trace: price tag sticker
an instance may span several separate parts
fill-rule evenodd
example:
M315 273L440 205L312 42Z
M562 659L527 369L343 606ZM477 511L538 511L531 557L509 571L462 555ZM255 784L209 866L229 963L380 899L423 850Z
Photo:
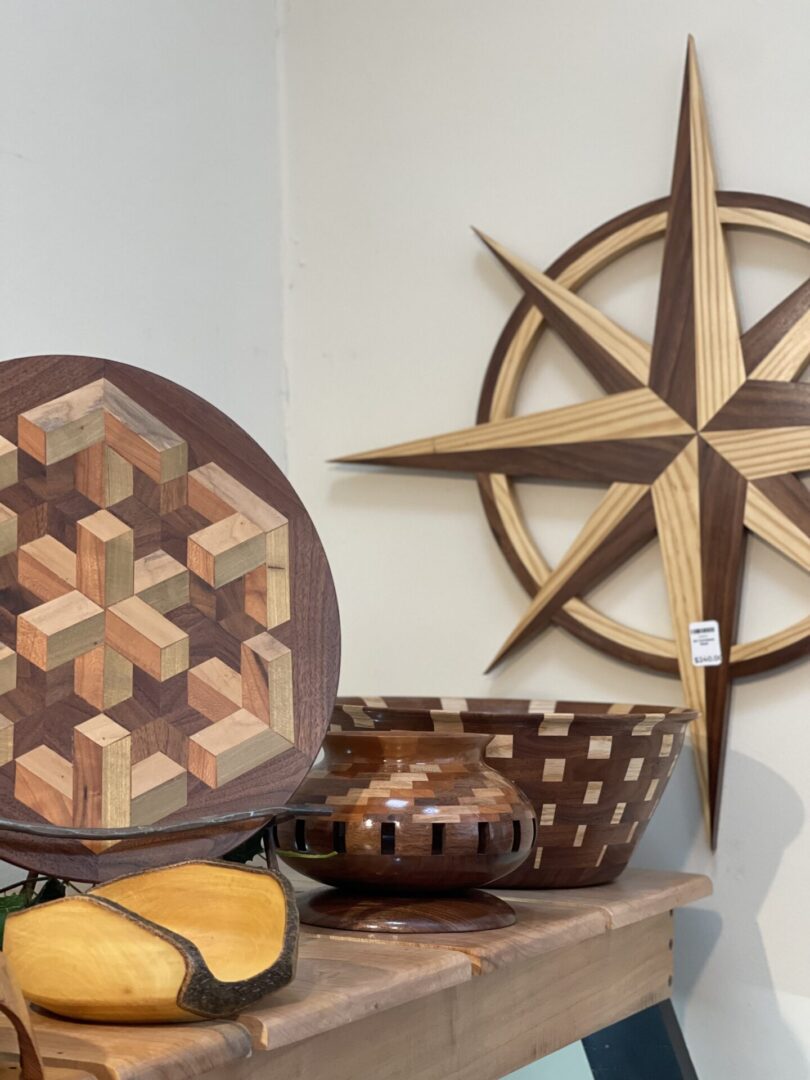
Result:
M716 619L689 623L689 629L693 666L700 667L720 666L723 660L721 648L719 625Z

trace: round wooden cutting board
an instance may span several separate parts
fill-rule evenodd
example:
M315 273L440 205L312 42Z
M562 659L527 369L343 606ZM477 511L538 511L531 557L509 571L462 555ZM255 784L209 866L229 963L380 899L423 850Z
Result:
M119 828L188 821L284 803L299 785L321 745L334 700L339 666L339 622L333 582L323 549L304 507L279 469L250 437L212 405L161 377L110 360L49 355L0 363L0 818L74 828ZM0 857L46 874L96 882L152 865L222 854L240 842L249 826L118 842L57 840L0 831Z

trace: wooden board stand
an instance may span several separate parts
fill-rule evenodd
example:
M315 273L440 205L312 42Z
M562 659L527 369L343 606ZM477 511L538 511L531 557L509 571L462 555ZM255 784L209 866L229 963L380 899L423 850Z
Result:
M92 358L45 356L0 363L0 817L16 821L95 829L195 820L285 802L302 780L322 741L336 689L339 649L337 609L328 565L311 521L287 481L258 445L211 405L166 380L131 367ZM69 841L0 833L0 857L61 877L98 881L146 866L220 854L239 843L247 826L155 840Z

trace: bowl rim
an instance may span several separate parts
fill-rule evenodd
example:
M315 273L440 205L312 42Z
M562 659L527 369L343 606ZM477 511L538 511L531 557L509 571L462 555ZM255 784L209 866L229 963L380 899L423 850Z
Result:
M338 695L333 712L344 712L347 707L360 710L370 718L376 716L418 715L423 714L477 718L493 723L501 721L536 723L546 720L623 723L636 725L645 721L672 722L687 724L699 718L701 714L698 710L685 706L573 701L561 700L555 703L549 700L498 698L408 697L402 694L389 697L377 696ZM442 701L472 705L466 708L445 708ZM487 701L502 707L497 710L486 707ZM581 711L583 706L594 705L594 711Z

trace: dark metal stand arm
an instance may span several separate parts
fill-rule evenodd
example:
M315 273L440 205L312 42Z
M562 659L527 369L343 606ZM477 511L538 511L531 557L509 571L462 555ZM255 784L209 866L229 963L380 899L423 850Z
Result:
M699 1080L671 1001L665 1000L583 1039L582 1043L595 1080Z

